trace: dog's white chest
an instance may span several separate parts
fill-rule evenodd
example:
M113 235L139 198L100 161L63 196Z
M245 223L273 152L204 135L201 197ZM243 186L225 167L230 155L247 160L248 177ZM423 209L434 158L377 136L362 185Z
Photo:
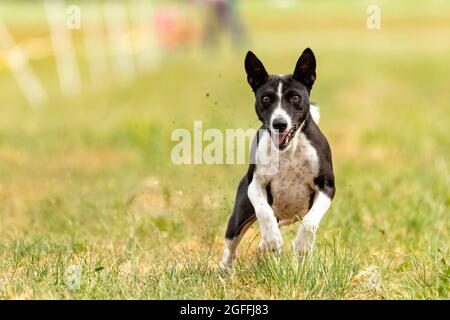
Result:
M273 200L272 208L279 219L292 222L297 219L301 218L308 212L311 196L314 192L314 179L317 175L319 169L319 165L317 153L315 149L302 133L297 136L297 142L293 149L280 154L279 164L279 172L270 178L270 188Z

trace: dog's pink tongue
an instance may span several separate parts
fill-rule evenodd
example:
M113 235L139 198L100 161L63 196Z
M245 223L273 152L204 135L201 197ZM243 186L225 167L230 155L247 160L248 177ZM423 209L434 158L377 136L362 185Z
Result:
M281 145L283 142L286 136L286 133L282 133L284 134L278 134L278 145Z

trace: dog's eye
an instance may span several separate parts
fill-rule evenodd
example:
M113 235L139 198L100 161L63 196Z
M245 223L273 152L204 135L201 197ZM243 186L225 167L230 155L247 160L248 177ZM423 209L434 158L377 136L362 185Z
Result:
M266 104L271 102L271 98L270 97L266 95L267 96L263 96L261 100L262 100L262 102Z
M295 95L293 96L292 96L290 100L291 100L291 103L299 103L301 101L301 97L299 95Z

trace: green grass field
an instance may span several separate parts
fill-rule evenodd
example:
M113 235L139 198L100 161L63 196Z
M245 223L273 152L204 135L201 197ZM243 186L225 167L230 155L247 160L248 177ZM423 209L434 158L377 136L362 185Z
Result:
M380 30L367 30L366 25L368 1L349 1L344 3L305 1L291 9L275 8L256 1L243 2L242 11L251 39L249 47L261 57L269 71L284 73L292 71L299 54L307 45L315 51L318 62L318 78L311 97L321 105L321 127L332 147L337 185L336 198L321 224L314 253L302 264L297 261L290 246L299 224L282 229L285 244L282 256L258 256L259 237L256 225L249 231L240 248L238 261L232 274L222 276L217 269L223 250L223 236L238 182L247 168L243 165L172 165L170 133L176 128L193 129L193 120L203 120L203 128L258 128L251 92L246 82L243 61L245 50L234 52L225 44L221 50L209 52L199 50L173 53L164 56L159 67L124 84L109 82L99 89L90 85L85 57L79 56L84 86L80 95L66 97L60 93L54 58L49 56L31 62L49 95L47 102L39 109L31 109L11 74L0 59L0 299L383 299L450 299L450 165L450 41L450 5L443 1L416 1L382 2L382 25ZM39 2L1 1L0 16L17 41L48 34L45 16Z

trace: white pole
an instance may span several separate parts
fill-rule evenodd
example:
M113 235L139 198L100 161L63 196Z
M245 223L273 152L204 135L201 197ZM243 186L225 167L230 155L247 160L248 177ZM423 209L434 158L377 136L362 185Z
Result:
M81 88L81 82L75 51L72 45L71 36L70 32L65 22L66 20L66 8L62 0L45 0L44 2L50 31L52 43L55 55L61 90L64 95L70 95L79 93Z
M14 41L12 36L4 25L0 19L0 51L5 59L5 61L19 85L29 103L33 107L39 107L46 99L46 93L39 79L30 66L27 55L20 49Z
M114 76L120 81L130 81L134 76L134 64L128 30L129 32L127 17L127 10L125 4L121 3L118 1L111 1L109 2L105 2L105 17L109 40L114 58Z

